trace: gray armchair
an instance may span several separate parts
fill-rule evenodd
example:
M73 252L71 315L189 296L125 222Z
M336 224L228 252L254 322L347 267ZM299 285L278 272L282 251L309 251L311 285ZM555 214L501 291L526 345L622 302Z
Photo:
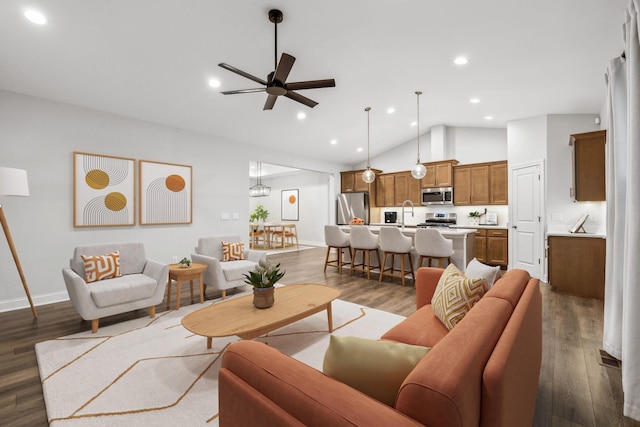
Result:
M231 235L229 236L223 236L200 238L194 254L191 255L192 261L205 264L209 267L203 272L203 281L206 286L211 286L222 292L222 298L226 298L226 290L243 285L245 279L244 274L254 269L260 259L265 259L267 255L263 252L249 249L244 250L244 260L222 262L223 256L222 243L223 241L235 243L243 240L238 236Z
M108 316L148 307L151 318L155 317L155 306L162 302L167 282L169 266L146 258L143 243L127 242L81 246L76 248L70 262L70 267L62 270L63 276L71 302L82 318L91 321L92 332L96 334L99 324L99 319ZM89 283L85 283L85 270L82 255L105 255L119 250L120 256L120 268L122 276Z

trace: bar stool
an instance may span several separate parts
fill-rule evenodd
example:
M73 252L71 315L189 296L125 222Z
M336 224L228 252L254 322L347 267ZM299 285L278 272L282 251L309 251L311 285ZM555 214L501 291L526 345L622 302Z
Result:
M415 284L415 278L413 270L413 265L411 253L412 247L412 237L404 236L398 227L380 227L380 247L383 252L383 260L379 278L379 282L382 282L383 276L398 277L402 279L402 286L405 286L405 255L408 255L409 265L409 269L411 276ZM395 270L395 256L400 255L400 270ZM391 255L391 264L390 268L386 268L387 255ZM401 274L394 274L394 271L399 271ZM390 273L385 272L390 271Z
M454 253L452 240L444 238L438 230L426 228L419 228L416 230L415 241L415 249L419 257L418 268L422 267L424 258L428 259L428 266L430 267L433 259L437 260L439 268L445 268L444 261L446 260L449 265L451 262L451 257Z
M325 242L327 247L324 269L326 273L327 266L330 265L337 268L339 273L342 274L342 266L352 263L350 260L345 261L343 257L343 250L347 249L351 257L350 235L342 230L336 225L324 225ZM337 259L333 260L329 260L330 253L331 249L336 249L337 253Z
M375 252L378 263L378 267L381 265L378 244L378 237L370 231L368 227L358 225L350 227L350 241L352 257L351 260L351 270L350 275L353 275L353 271L360 271L367 274L367 278L371 279L371 266L370 261L371 252ZM362 252L362 263L355 263L358 252Z

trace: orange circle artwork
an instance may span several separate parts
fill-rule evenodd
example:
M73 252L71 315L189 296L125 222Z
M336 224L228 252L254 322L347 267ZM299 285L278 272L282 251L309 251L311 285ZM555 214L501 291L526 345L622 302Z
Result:
M127 203L127 199L122 193L116 192L112 192L105 196L105 205L109 210L114 211L119 211L126 207Z
M179 192L182 191L185 187L185 183L184 179L180 176L175 174L167 177L165 181L165 184L168 190L175 192Z
M290 195L289 198L289 202L290 204L294 204L296 201L296 196L294 195Z
M85 176L85 180L88 186L92 188L97 190L106 188L109 184L109 177L107 173L101 170L95 169L88 172Z

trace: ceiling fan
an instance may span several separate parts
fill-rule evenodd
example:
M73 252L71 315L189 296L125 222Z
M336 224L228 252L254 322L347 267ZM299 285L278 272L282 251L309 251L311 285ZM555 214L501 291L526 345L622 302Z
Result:
M275 50L274 55L275 71L269 73L266 81L236 68L225 63L217 64L221 67L265 86L264 88L255 88L220 92L224 95L263 92L268 94L263 110L271 110L279 96L284 96L288 98L301 103L311 108L315 107L318 103L293 91L329 87L335 87L335 83L334 79L328 79L286 83L286 80L296 59L292 56L283 52L279 62L277 60L277 24L283 21L283 15L281 11L276 9L271 9L268 14L270 22L274 23L275 31Z

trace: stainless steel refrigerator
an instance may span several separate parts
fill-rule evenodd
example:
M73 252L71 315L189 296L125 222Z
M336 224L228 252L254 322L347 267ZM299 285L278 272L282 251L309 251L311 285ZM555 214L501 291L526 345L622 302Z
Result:
M356 192L354 193L342 193L338 195L337 202L337 224L342 225L349 224L349 221L355 217L363 219L365 224L369 224L369 215L370 211L369 200L369 192Z

